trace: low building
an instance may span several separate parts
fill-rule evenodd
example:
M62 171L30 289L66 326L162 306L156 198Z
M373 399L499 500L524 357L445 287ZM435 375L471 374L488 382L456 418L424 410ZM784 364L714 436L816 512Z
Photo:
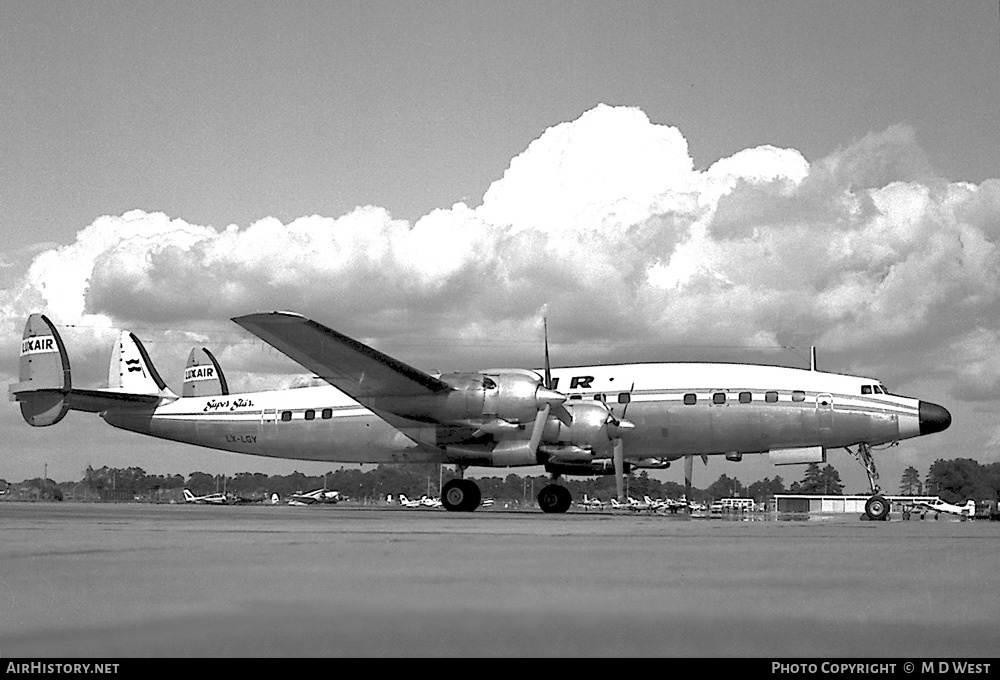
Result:
M781 513L822 513L833 514L840 513L863 514L865 510L865 505L871 495L844 496L793 494L777 494L770 500L770 511ZM897 496L883 495L895 507L899 503L929 502L937 498L936 496Z

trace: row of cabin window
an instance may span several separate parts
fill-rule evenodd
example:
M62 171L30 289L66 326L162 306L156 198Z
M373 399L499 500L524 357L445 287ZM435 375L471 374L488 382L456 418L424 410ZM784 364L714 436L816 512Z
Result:
M723 392L717 392L712 395L712 404L725 404L727 401L727 393ZM738 397L739 403L751 403L753 399L752 393L748 391L744 391L739 393ZM698 399L696 393L686 393L683 398L683 403L687 405L693 405L697 403ZM805 391L796 390L791 393L791 398L793 402L801 402L805 401ZM774 403L778 401L778 391L769 391L765 393L765 402ZM629 403L630 399L630 393L620 393L618 396L618 403L623 404ZM593 399L597 401L606 401L606 395L602 394L595 394ZM569 399L574 400L582 399L581 395L571 395Z
M718 405L727 403L727 393L723 392L717 392L712 394L712 403ZM744 404L753 402L753 395L750 391L739 392L738 399L739 402ZM697 403L699 397L694 393L686 393L683 398L684 405L693 405ZM794 402L801 402L805 401L805 391L796 390L791 393L791 400ZM778 401L778 391L766 391L764 397L765 402L774 403Z
M332 409L327 408L321 411L321 419L332 419ZM314 420L316 415L315 410L309 409L304 413L305 420ZM281 416L282 421L287 422L292 419L292 411L282 411Z

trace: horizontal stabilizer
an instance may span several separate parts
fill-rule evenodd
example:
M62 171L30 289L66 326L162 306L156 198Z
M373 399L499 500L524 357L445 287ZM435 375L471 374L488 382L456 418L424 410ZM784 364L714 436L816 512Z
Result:
M222 395L229 394L228 386L222 370L214 355L207 348L193 348L189 355L184 373L182 392L183 397L198 397Z

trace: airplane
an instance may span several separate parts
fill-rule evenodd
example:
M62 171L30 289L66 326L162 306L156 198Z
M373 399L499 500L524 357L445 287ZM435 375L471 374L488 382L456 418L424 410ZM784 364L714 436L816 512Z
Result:
M229 504L230 502L224 494L220 493L215 493L202 496L195 496L189 489L184 489L183 492L186 503L209 504Z
M915 501L912 505L913 509L924 512L932 510L935 514L935 519L939 519L941 513L956 515L963 519L971 519L975 517L976 511L976 506L975 501L970 499L964 505L957 505L949 503L939 498L936 498L930 502L924 501Z
M845 449L866 469L872 490L865 513L874 520L887 518L891 505L880 492L873 449L947 429L952 415L938 404L893 394L876 379L817 370L814 350L810 369L739 363L636 363L550 368L546 327L544 370L514 368L438 374L429 374L297 313L277 311L234 316L233 321L293 360L325 384L294 389L178 398L159 376L138 337L124 330L112 355L107 389L74 388L68 355L54 324L40 312L28 316L21 345L19 381L9 387L9 398L19 403L24 420L35 427L54 426L71 410L98 413L109 425L138 433L226 451L272 457L348 463L423 463L455 465L460 476L444 485L440 500L449 511L472 511L481 505L480 488L463 474L468 467L543 466L552 479L536 496L544 512L565 513L573 502L569 490L555 482L563 475L614 475L618 499L624 500L624 475L639 467L660 468L683 458L687 470L694 458L720 455L737 462L745 455L766 454L775 465L824 463L830 450Z
M318 489L310 492L292 494L288 500L288 505L335 504L345 499L337 490Z
M653 499L648 495L644 495L642 502L646 504L650 510L655 511L660 511L666 509L668 506L667 502L661 499Z
M442 500L435 498L431 498L425 495L418 499L410 499L401 493L399 496L399 503L404 506L409 508L430 507L442 507Z
M420 499L413 500L409 499L406 495L400 494L398 498L398 502L403 506L413 508L420 507Z
M583 500L580 503L584 508L589 509L600 509L604 508L606 504L598 498L591 499L585 492Z
M612 509L619 510L629 510L633 512L643 512L651 510L652 508L649 504L643 501L640 501L628 495L623 503L613 497L610 502Z

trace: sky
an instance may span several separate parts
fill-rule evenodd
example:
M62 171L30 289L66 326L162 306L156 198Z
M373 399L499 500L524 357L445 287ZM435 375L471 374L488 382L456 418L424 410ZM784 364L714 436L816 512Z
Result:
M104 386L111 344L123 327L138 334L167 383L179 392L184 360L195 344L213 350L236 390L292 385L302 370L228 321L235 315L275 309L295 310L427 371L541 366L541 317L547 315L553 365L633 361L746 361L806 367L815 344L821 369L879 378L895 392L945 405L955 419L947 432L906 442L878 456L883 487L895 492L905 466L925 473L938 458L1000 462L1000 362L995 351L1000 333L1000 8L996 2L586 2L27 2L0 0L0 225L0 335L9 350L0 361L0 380L17 382L18 345L27 314L43 311L56 323L69 351L75 386ZM274 460L200 449L116 431L92 414L72 413L55 428L31 428L11 402L0 413L0 479L79 479L87 466L140 467L149 473L326 472L339 464ZM805 468L771 466L763 456L737 463L715 460L695 469L696 487L726 474L747 483L768 477L801 480ZM868 487L863 471L846 452L829 456L851 493ZM682 464L655 476L682 483Z

